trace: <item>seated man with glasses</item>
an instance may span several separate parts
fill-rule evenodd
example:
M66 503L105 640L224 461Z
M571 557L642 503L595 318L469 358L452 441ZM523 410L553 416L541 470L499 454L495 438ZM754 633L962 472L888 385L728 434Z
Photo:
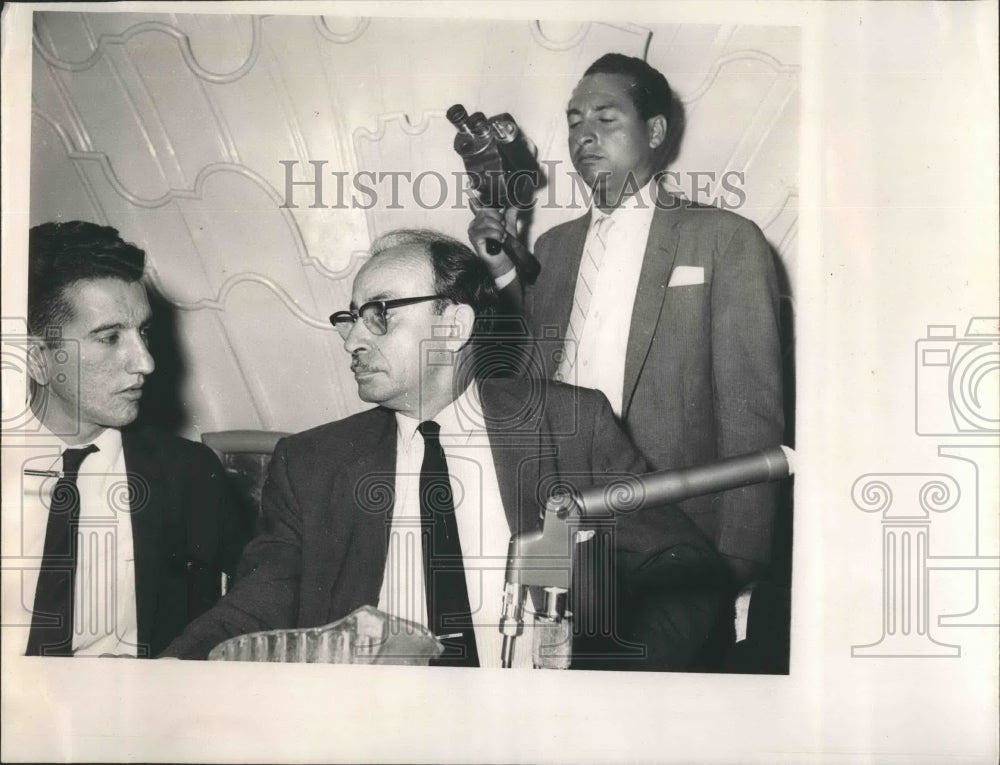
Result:
M508 541L512 534L540 528L545 499L555 485L571 482L582 488L648 469L616 423L607 401L601 393L546 381L476 378L490 359L478 357L477 325L490 317L498 296L488 269L464 244L434 232L403 230L380 237L354 281L351 307L329 317L344 341L361 398L377 407L282 440L277 446L263 494L264 530L246 549L235 586L217 606L196 621L165 651L166 656L203 659L216 644L234 636L262 630L323 626L367 605L428 627L443 643L446 651L432 664L501 667L500 615ZM597 554L577 556L591 571L574 571L574 667L677 670L697 668L719 610L719 561L709 542L679 509L667 505L615 516L609 535L595 537L580 546L610 540L614 565L595 573ZM513 666L531 667L531 650L515 650Z

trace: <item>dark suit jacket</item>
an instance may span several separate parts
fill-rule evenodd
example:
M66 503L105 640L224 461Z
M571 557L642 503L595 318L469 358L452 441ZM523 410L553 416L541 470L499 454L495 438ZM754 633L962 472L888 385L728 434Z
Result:
M656 470L692 466L781 444L783 433L782 367L780 358L778 293L772 253L757 225L733 213L662 195L649 232L627 343L608 352L626 354L622 418L629 436ZM561 346L569 319L580 260L590 221L590 214L552 229L540 237L535 248L543 269L536 284L524 291L525 314L534 338L547 338L541 349L545 375L554 376L558 364L552 352ZM681 506L722 553L764 563L769 561L777 487L764 484L681 502ZM680 265L704 269L704 284L668 287L672 271Z
M122 433L123 452L132 496L131 517L134 543L139 657L156 656L196 617L213 605L220 598L221 572L233 573L249 533L232 502L223 469L214 453L205 446L173 436L141 430L124 429Z
M377 408L282 440L277 446L263 494L264 530L246 549L235 586L216 607L194 622L164 655L203 659L214 646L231 636L269 629L322 626L345 616L364 604L377 606L387 556L386 531L394 501L397 427L393 411ZM616 424L606 399L599 393L546 382L522 380L483 381L480 391L503 504L512 533L540 528L540 500L555 480L571 480L583 487L621 473L642 473L647 466ZM691 662L715 620L715 591L703 585L705 570L717 570L718 562L708 542L681 511L669 506L619 516L613 527L621 585L651 609L643 618L626 619L615 645L664 629L671 631L665 640L650 641L637 660L633 651L625 669L679 668Z

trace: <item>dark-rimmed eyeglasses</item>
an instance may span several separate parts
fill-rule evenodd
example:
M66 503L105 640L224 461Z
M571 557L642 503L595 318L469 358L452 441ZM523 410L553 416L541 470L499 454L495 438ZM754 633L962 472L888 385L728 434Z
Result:
M392 309L437 299L446 299L439 295L429 295L425 296L373 301L363 304L359 309L344 310L338 311L329 316L329 321L346 340L356 322L360 317L368 329L373 335L381 336L386 334L387 328L388 311Z

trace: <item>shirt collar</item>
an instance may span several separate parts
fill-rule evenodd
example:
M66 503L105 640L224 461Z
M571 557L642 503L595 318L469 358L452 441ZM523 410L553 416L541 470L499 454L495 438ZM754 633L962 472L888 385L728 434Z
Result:
M106 428L95 438L87 442L71 445L67 444L64 440L53 434L42 425L45 434L61 444L60 455L68 449L80 449L92 444L97 447L101 462L109 465L114 463L122 449L122 442L121 433L118 429L110 427Z
M476 384L472 382L464 391L433 418L441 427L442 438L452 439L457 437L466 441L477 432L485 432L485 419L483 415L481 402ZM397 411L396 416L398 438L404 444L410 444L421 421Z
M398 438L401 444L408 445L412 440L420 421L416 419L397 411L395 415L397 426L397 432Z
M104 455L104 459L109 463L113 463L122 449L122 438L120 430L111 427L107 428L91 442L98 447L100 454Z
M65 440L50 430L39 420L35 419L33 423L36 427L32 430L32 446L41 445L50 446L53 450L52 454L55 459L55 449L58 448L58 454L60 458L67 449L77 449L84 448L91 444L97 447L99 456L94 458L104 465L98 469L103 470L115 464L122 449L122 439L120 429L107 427L95 438L90 441L74 445L67 444ZM60 462L56 462L54 469L59 469Z
M440 423L444 436L461 437L466 441L474 434L485 432L485 419L482 412L482 406L477 385L472 381L461 394L435 418Z
M655 177L648 184L637 192L625 198L620 205L609 213L605 213L595 206L591 199L591 228L592 230L601 219L609 218L616 222L627 221L632 222L647 218L651 219L656 207L655 201L658 190L658 184Z

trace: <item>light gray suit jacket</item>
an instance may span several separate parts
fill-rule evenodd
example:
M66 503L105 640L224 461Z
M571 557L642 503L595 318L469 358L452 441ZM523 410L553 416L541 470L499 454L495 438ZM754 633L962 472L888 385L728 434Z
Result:
M649 232L627 343L607 353L626 353L622 419L630 437L656 470L696 465L781 444L784 428L778 292L772 252L758 226L733 213L662 195ZM554 376L558 363L552 352L565 337L580 261L590 221L590 214L554 228L540 237L534 249L543 269L535 285L524 290L525 315L534 338L549 338L539 345L546 376ZM768 563L778 487L771 483L684 501L681 506L723 554ZM679 265L703 269L703 283L669 287L671 275Z

